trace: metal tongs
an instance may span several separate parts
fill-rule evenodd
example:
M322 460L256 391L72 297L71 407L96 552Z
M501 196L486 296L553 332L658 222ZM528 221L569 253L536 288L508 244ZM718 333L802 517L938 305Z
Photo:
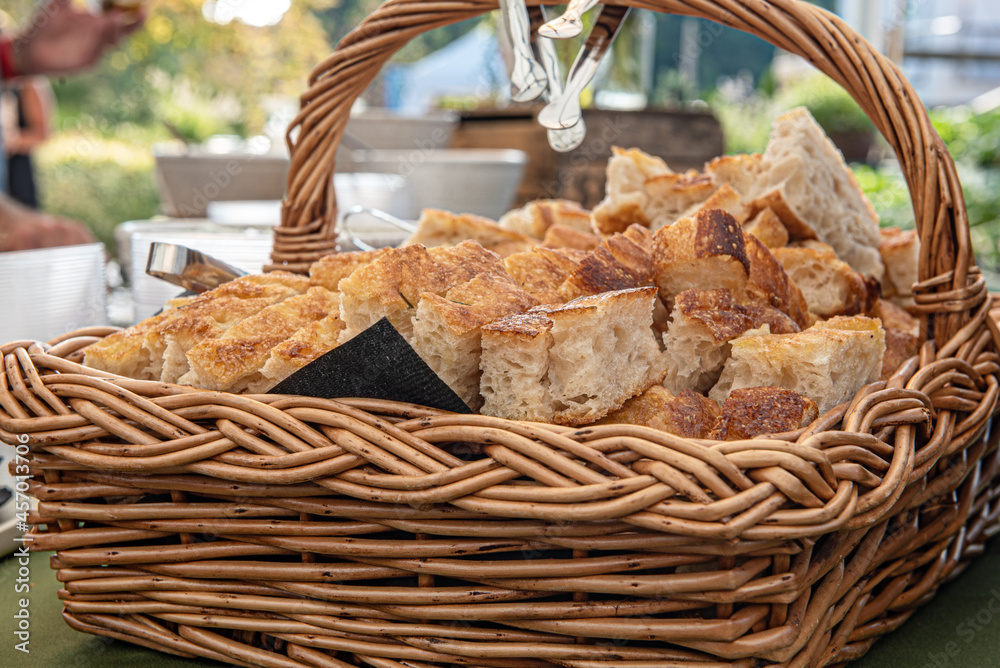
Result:
M592 79L629 12L630 8L603 6L595 25L575 61L565 87L562 82L557 56L551 39L564 39L577 36L582 32L582 15L598 4L598 0L572 0L562 16L547 22L542 6L527 7L525 0L500 0L503 20L512 46L514 61L511 76L512 96L515 101L523 102L541 98L548 103L537 120L546 128L550 145L557 151L566 152L573 150L583 142L586 132L579 101L580 94Z
M211 290L238 277L246 275L243 271L204 253L180 245L162 242L153 242L150 247L145 273L198 294Z
M359 206L355 206L345 211L341 218L341 225L345 236L354 246L363 251L373 251L377 248L363 241L351 231L349 220L358 215L367 215L392 225L410 234L417 232L417 225L399 218L381 210Z

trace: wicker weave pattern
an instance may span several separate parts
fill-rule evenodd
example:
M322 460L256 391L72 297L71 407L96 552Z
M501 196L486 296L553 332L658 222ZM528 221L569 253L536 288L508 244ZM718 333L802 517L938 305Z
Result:
M691 441L638 427L568 428L444 414L425 408L371 401L232 395L112 377L80 366L81 350L109 330L81 331L46 344L22 340L0 347L0 437L9 444L28 439L36 549L53 550L70 626L184 656L206 657L242 666L420 668L435 666L617 668L840 665L861 656L880 635L896 628L1000 528L1000 449L991 425L1000 392L1000 335L982 277L972 264L965 212L954 168L914 94L898 72L837 19L796 0L664 0L633 5L703 17L759 34L785 49L804 55L852 92L896 149L912 192L924 250L917 301L933 338L886 383L873 384L802 432L731 443ZM304 98L274 262L297 269L333 248L333 153L352 103L391 54L418 33L495 8L491 1L389 1L316 69Z
M984 306L950 356L937 355L931 342L887 383L874 384L803 432L736 443L693 442L639 427L566 428L445 414L413 406L361 400L338 402L300 397L242 397L149 382L107 378L72 361L94 337L72 338L48 347L24 342L7 345L0 391L5 441L27 432L32 443L31 492L41 502L31 522L44 526L33 547L60 551L52 560L63 582L67 622L75 627L180 654L254 665L403 665L396 660L482 666L595 666L752 665L754 658L802 666L837 664L861 654L881 634L899 624L997 527L997 444L985 428L1000 389L992 323Z

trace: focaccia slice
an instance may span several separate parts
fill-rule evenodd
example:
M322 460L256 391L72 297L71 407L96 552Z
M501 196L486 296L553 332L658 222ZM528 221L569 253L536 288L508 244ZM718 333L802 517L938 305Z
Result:
M662 354L652 328L656 288L649 287L607 293L579 299L560 307L539 307L526 314L500 319L483 328L481 393L484 399L483 414L505 418L575 425L591 423L618 409L630 398L641 393L662 379L664 371Z
M751 439L764 434L779 434L793 431L806 427L819 417L819 409L815 402L793 391L778 387L753 387L733 390L721 408L719 419L710 437L716 440L727 441Z
M443 296L425 292L421 297L413 324L413 347L420 357L475 411L482 403L480 392L480 367L482 327L504 316L522 313L537 305L538 301L517 285L513 279L505 275L481 274L465 284L451 289Z
M724 368L718 383L708 396L723 404L733 390L751 387L773 386L795 391L817 403L821 414L850 399L864 386L880 378L885 350L885 333L879 320L861 316L837 317L818 323L809 329L796 334L771 334L765 330L752 330L731 342L731 356Z
M592 233L591 213L574 202L562 199L548 199L529 202L521 208L510 211L497 222L500 226L538 240L545 238L549 229L557 225L567 227L581 233Z
M296 372L338 346L340 333L343 329L343 323L338 313L332 313L310 324L297 331L289 338L275 346L271 351L267 361L260 370L259 374L248 380L247 391L254 394L267 392Z
M748 204L751 216L766 208L771 208L780 218L793 239L817 238L833 247L837 255L856 271L877 280L882 280L884 268L878 248L880 242L878 217L873 206L861 189L856 178L845 162L842 155L805 108L797 108L777 118L764 158L766 167Z
M471 214L457 214L437 209L424 209L421 214L416 231L403 242L402 246L420 244L428 248L443 246L455 246L466 240L472 240L503 257L529 249L538 243L526 235L500 226L492 220Z
M344 343L385 317L409 343L413 340L412 321L422 294L428 292L440 295L482 273L497 275L506 274L500 257L474 241L466 241L454 247L439 247L428 249L419 244L390 249L371 263L358 269L337 284L341 291L341 317L344 325L340 343Z
M629 424L645 426L686 438L707 439L712 435L720 414L720 408L716 402L690 390L685 390L676 396L661 385L654 385L644 393L627 401L621 408L596 423L599 424Z
M206 389L238 393L246 390L250 384L258 380L259 372L267 361L274 347L307 325L338 311L339 303L338 295L320 287L313 287L306 294L293 297L265 309L229 329L219 338L202 341L186 354L190 369L178 382Z
M361 267L369 264L383 255L388 249L383 248L370 251L356 251L331 254L322 258L311 265L309 269L310 285L324 288L332 292L339 292L339 282Z

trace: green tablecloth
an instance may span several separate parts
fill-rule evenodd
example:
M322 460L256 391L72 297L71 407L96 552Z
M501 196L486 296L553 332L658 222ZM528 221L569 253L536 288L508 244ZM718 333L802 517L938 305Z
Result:
M854 664L858 668L982 668L1000 666L1000 540L994 540L986 553L957 580L943 587L932 602L913 616L900 630L881 640L863 660ZM128 644L77 632L69 628L61 619L61 605L56 595L58 584L48 566L48 554L32 556L30 577L32 584L29 594L16 593L18 563L10 557L0 562L0 597L3 621L0 625L0 665L5 667L34 668L186 668L222 665L211 661L186 660ZM26 596L30 599L30 655L15 650L18 639L14 636L18 599Z

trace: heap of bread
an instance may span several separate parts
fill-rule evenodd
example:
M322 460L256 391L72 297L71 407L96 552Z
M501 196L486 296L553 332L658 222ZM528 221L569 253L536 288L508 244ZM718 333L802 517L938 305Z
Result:
M496 417L577 426L598 423L642 424L692 438L738 439L799 429L824 412L852 398L863 385L888 376L917 350L920 326L904 308L911 304L920 248L915 232L879 231L877 215L834 146L805 109L779 117L765 154L719 157L701 172L675 173L661 160L634 149L616 150L608 165L607 197L591 212L559 199L533 202L497 221L426 209L415 234L399 248L331 255L313 264L308 278L280 272L241 278L194 298L175 300L160 314L94 344L85 352L87 366L121 375L229 392L263 393L310 362L386 317L429 366L473 409Z

